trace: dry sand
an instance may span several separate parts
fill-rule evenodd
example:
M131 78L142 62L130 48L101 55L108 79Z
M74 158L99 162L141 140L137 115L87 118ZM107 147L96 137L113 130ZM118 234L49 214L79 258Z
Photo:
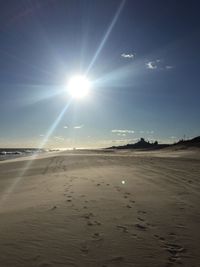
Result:
M107 151L75 151L46 154L33 161L21 158L0 163L0 267L37 266L74 266L101 267L120 266L147 267L156 266L160 267L175 266L196 267L200 266L200 155L198 151L174 152L149 152Z

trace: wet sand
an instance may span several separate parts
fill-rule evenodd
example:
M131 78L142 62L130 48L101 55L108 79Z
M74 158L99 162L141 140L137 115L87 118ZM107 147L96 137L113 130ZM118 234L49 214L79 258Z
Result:
M33 161L28 158L21 158L0 163L0 266L4 267L35 266L45 267L58 266L108 267L112 266L157 267L179 266L192 267L200 266L200 170L200 151L163 152L97 151L79 151L50 153L40 156Z

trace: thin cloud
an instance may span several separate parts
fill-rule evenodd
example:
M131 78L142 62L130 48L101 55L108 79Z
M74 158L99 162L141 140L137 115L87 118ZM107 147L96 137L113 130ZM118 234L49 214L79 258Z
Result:
M112 133L123 134L133 134L136 132L134 130L120 129L115 129L111 130Z
M175 67L171 65L166 65L165 68L168 69L173 69Z
M157 69L157 67L156 62L152 61L147 62L149 63L145 63L147 69L152 69L150 70Z
M142 134L151 134L151 135L155 133L155 131L151 130L147 130L143 131L145 130L140 130L139 133Z
M135 57L134 54L130 53L130 54L123 53L122 52L121 57L128 59L133 59Z
M125 143L126 144L130 143L134 143L139 140L137 139L139 138L133 138L131 139L122 139L112 140L112 143Z
M62 128L67 129L68 129L68 126L65 126Z
M84 125L77 125L79 126L74 126L74 129L80 129L84 127Z
M54 136L54 140L55 139L59 141L63 141L65 139L63 137L59 136Z
M158 69L159 70L168 70L174 68L174 66L170 65L166 65L164 62L164 60L158 59L150 61L146 63L145 64L146 68L152 70Z
M126 134L124 133L119 133L116 135L121 136L126 136Z

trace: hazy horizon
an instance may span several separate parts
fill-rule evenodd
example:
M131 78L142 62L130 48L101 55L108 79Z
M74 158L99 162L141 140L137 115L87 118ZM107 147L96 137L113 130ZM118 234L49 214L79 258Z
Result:
M102 149L106 148L113 147L121 146L129 144L134 144L140 141L143 137L142 135L140 138L129 139L113 140L112 141L108 140L102 140L101 139L102 143L99 142L99 145L92 144L88 140L88 146L78 146L74 146L73 147L73 142L69 142L72 146L64 146L65 139L62 140L61 137L57 137L60 142L58 142L56 147L56 144L52 145L51 140L46 142L44 146L40 143L35 142L35 146L32 140L32 142L30 146L26 145L21 147L16 144L11 145L11 143L9 143L6 147L5 143L0 149L35 149L54 150L58 149L60 150L64 150L85 149ZM177 143L182 140L186 141L200 136L188 137L184 135L183 138L176 139L175 137L172 137L168 139L164 140L154 139L148 138L144 138L145 141L150 143L152 144L156 141L160 144L172 145ZM74 144L77 144L77 142L75 143L74 141Z

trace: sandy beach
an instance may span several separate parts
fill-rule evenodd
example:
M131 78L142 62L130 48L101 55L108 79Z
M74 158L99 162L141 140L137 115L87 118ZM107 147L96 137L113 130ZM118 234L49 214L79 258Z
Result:
M26 158L5 161L0 163L0 266L4 267L35 266L41 267L54 266L96 266L100 267L123 266L146 267L152 266L159 267L177 266L194 267L200 266L200 233L199 229L200 221L200 151L164 152L144 152L87 150L83 151L75 151L46 153L33 160Z

